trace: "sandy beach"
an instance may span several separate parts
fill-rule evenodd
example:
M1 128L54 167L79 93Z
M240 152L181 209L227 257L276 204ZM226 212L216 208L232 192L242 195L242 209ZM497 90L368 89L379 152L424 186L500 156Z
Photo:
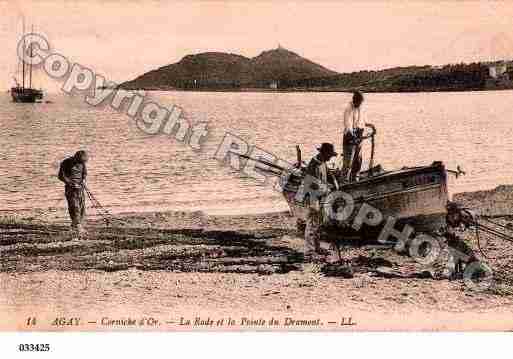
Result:
M0 325L2 329L32 330L26 323L27 318L37 315L39 322L37 329L62 330L127 330L126 326L109 324L109 318L146 317L159 318L159 324L136 329L165 330L270 330L287 328L294 330L478 330L513 330L513 279L511 275L513 248L509 243L491 239L485 243L487 262L493 270L495 283L490 290L479 292L467 288L462 279L436 280L422 276L422 266L410 257L398 254L389 248L368 244L350 243L343 247L344 256L350 259L355 273L354 278L344 279L326 265L304 263L302 259L303 240L296 231L294 218L287 212L245 216L208 216L201 212L161 212L157 213L127 213L108 225L91 215L87 221L88 239L78 241L71 238L67 224L57 215L52 219L28 215L24 218L3 216L0 227L1 281L0 307L4 318ZM506 201L498 203L498 197L509 198L505 192L509 187L500 187L493 191L455 195L460 202L475 205L478 199L482 208L493 208L494 201L499 204L495 220L513 227L513 217ZM235 324L228 326L194 325L194 318L236 318ZM57 318L81 317L79 327L56 326L51 323ZM249 318L281 318L280 325L250 325ZM357 325L339 326L350 317ZM298 317L310 325L293 325ZM179 325L189 317L190 325Z

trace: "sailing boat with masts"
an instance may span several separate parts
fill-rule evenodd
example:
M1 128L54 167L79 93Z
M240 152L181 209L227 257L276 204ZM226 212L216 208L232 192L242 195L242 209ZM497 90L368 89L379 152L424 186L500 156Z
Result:
M33 103L37 100L42 100L43 96L42 90L32 88L32 64L26 64L22 60L22 81L21 85L15 77L14 79L16 86L11 88L11 95L14 102L29 103ZM23 50L25 54L27 50L24 37ZM32 43L29 47L30 55L32 58ZM25 36L25 27L23 23L23 33ZM25 86L28 82L28 87ZM27 73L28 71L28 80L27 77Z

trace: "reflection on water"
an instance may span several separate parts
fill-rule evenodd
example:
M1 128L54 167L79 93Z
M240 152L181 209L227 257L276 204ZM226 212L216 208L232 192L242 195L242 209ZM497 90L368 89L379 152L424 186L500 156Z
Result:
M0 96L0 197L1 209L64 207L63 187L56 177L59 162L78 149L87 149L91 155L89 166L89 186L100 200L114 212L151 210L200 209L211 211L248 212L285 209L285 204L271 186L264 186L225 167L212 158L225 133L231 132L283 159L295 160L295 144L300 144L306 159L312 156L319 142L332 142L340 149L342 124L341 114L351 95L335 93L219 93L165 92L151 94L159 103L182 106L186 116L193 122L208 121L211 130L203 151L198 153L164 135L150 136L141 132L130 118L107 108L93 108L82 102L80 98L48 94L53 103L33 104L13 104L7 93ZM392 94L368 94L364 106L364 120L375 124L378 130L377 143L377 161L387 169L430 163L435 160L443 160L450 169L460 165L468 174L450 182L451 193L488 188L513 182L513 127L511 123L513 110L512 91L495 92Z

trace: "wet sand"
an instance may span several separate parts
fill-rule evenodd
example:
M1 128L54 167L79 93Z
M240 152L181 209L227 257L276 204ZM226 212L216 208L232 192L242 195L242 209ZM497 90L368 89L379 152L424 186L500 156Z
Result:
M436 280L419 276L423 268L410 257L398 254L388 248L367 244L350 243L343 248L344 256L351 260L355 273L354 278L344 279L320 264L305 264L302 259L303 240L296 232L295 221L287 212L246 216L207 216L200 212L167 212L159 213L125 214L121 221L107 225L98 219L90 218L87 223L87 240L72 240L66 222L3 218L0 227L0 310L2 314L0 329L101 330L216 330L269 330L276 329L299 330L389 330L397 329L418 330L513 330L513 305L512 244L495 240L486 241L487 261L494 271L496 283L489 291L479 292L467 288L462 280ZM103 318L126 318L130 316L136 318L151 316L158 318L160 325L136 327L102 325ZM180 318L197 318L234 318L237 324L232 326L179 325ZM240 318L268 318L281 318L278 326L242 324ZM80 326L52 326L51 322L57 317L81 317ZM311 320L311 325L284 325L287 317ZM499 219L504 224L512 223L511 211L505 214L503 205ZM37 315L39 324L33 328L26 325L26 318ZM351 317L358 325L339 326L342 317ZM459 197L470 202L480 195L474 193ZM485 204L488 197L479 199Z

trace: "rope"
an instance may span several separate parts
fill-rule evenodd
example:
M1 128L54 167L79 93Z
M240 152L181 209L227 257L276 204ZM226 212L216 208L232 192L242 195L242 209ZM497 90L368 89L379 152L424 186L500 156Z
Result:
M483 219L484 220L495 225L504 229L507 230L511 231L511 229L510 228L506 226L491 220L492 219L490 219L486 217L482 217Z
M475 234L477 241L477 245L480 252L483 257L487 259L494 259L486 255L481 245L481 240L480 231L490 236L509 242L513 242L513 237L508 234L494 228L485 225L479 222L476 216L473 222L475 229ZM497 222L491 220L485 217L481 217L479 218L498 227L503 230L507 231L511 231L511 229Z
M481 246L480 240L479 229L479 223L476 217L475 222L475 231L477 242L477 246L479 251L483 257L487 259L492 259L485 254Z
M89 189L84 184L84 189L88 197L91 202L92 206L108 226L112 221L117 221L122 223L126 222L120 219L117 219L100 203Z

